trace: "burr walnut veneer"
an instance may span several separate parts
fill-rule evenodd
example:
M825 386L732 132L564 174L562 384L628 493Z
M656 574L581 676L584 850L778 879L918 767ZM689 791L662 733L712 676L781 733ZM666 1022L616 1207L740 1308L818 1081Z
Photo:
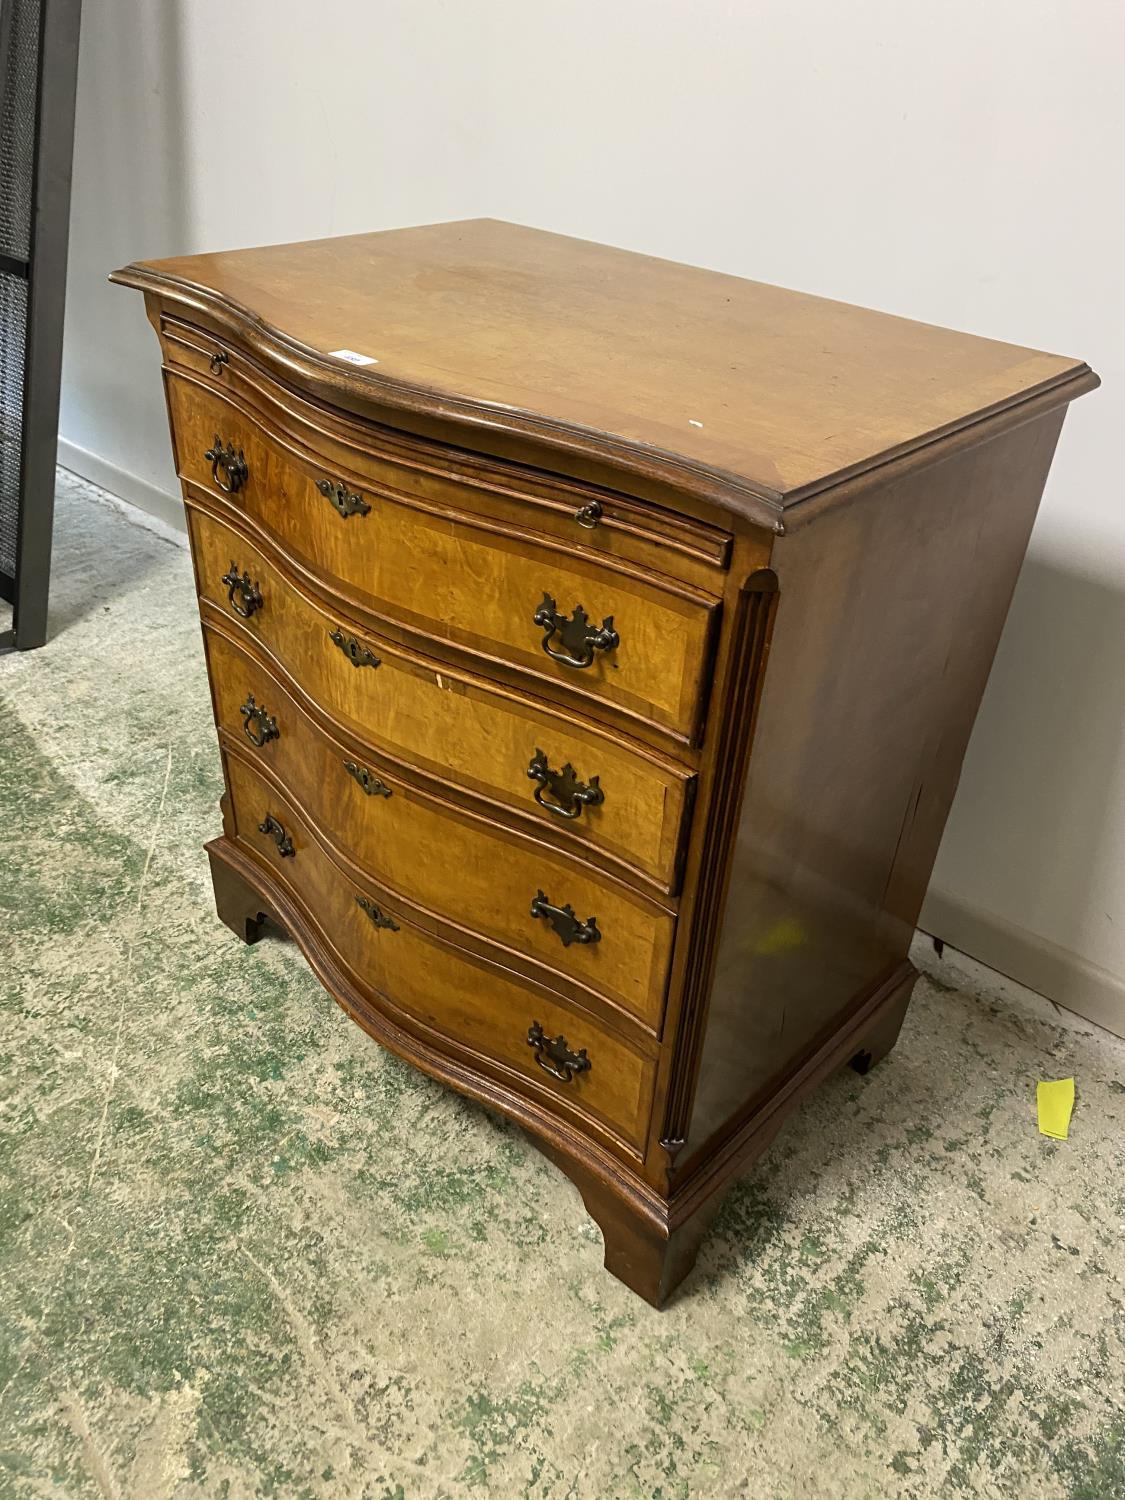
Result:
M268 917L291 933L332 995L375 1038L437 1077L521 1122L577 1185L604 1234L607 1267L658 1306L687 1272L719 1191L765 1147L803 1092L843 1062L865 1069L894 1045L914 976L906 952L1068 401L1098 383L1085 364L508 224L471 222L132 265L114 279L142 290L160 341L175 456L187 511L226 792L222 835L209 845L219 915L249 942Z

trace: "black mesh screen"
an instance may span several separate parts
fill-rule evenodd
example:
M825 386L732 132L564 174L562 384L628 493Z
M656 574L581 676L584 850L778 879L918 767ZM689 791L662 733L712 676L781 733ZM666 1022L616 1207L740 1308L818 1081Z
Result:
M24 366L27 300L27 283L21 278L0 271L0 571L12 579L15 573L15 556L18 521L24 398Z
M41 0L0 0L0 254L25 263L30 255L34 185ZM28 303L27 281L7 270L0 270L0 573L13 578L18 527Z
M0 64L4 71L0 86L0 252L23 261L29 258L37 102L39 40L41 0L0 0Z

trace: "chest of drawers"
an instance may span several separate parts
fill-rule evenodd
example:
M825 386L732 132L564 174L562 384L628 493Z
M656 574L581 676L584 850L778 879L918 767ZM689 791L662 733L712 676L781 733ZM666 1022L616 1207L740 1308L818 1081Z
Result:
M575 1182L604 1235L607 1267L658 1306L687 1272L720 1192L761 1153L803 1093L844 1062L865 1070L894 1044L911 989L909 942L1067 404L1098 382L1084 364L493 221L474 222L131 265L113 279L142 290L160 342L173 442L187 513L225 786L222 835L208 845L219 915L247 942L268 918L291 934L333 997L376 1039L440 1079L516 1119Z

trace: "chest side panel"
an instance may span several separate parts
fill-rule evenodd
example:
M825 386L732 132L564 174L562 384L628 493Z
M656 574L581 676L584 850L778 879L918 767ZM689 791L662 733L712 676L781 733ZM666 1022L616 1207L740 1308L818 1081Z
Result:
M779 603L749 773L737 818L731 876L715 958L689 1145L694 1150L771 1095L905 959L1062 422L1059 411L829 512L776 544L772 562L779 582Z

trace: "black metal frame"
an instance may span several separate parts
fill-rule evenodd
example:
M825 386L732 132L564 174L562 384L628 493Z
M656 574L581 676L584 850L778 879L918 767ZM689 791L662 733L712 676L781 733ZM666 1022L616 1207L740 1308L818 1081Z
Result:
M21 460L14 578L0 571L0 594L13 604L13 627L0 636L0 647L27 649L45 644L50 571L74 126L81 0L41 0L37 100L29 255L26 263L0 254L0 270L28 281L28 297ZM15 0L0 0L0 80L12 30Z

